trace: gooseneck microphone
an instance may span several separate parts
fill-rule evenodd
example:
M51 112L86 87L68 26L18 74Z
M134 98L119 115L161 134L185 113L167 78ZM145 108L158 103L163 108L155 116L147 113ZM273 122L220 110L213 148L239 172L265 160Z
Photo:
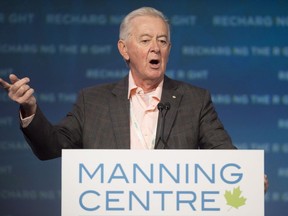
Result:
M155 145L155 149L157 149L160 143L161 142L162 142L163 148L166 149L167 147L167 142L164 136L165 118L167 113L170 109L171 106L169 102L164 103L164 104L160 102L161 103L158 103L157 107L159 111L160 116L159 125L158 123L159 128L158 132L160 135Z

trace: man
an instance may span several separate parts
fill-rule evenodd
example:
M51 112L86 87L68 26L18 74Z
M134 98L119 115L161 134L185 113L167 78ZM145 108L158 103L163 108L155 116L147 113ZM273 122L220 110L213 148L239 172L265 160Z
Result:
M128 76L116 83L92 87L82 90L71 112L57 125L51 125L41 111L33 94L34 90L28 85L29 78L18 79L13 73L9 76L11 84L0 78L0 84L7 91L10 98L20 104L20 113L22 129L26 139L37 157L42 160L52 159L61 156L61 149L72 148L125 149L151 149L158 148L181 149L236 149L219 119L211 101L209 91L170 79L164 75L171 47L170 38L170 28L167 20L162 13L152 8L145 7L133 11L125 17L120 26L120 38L118 42L118 49L130 69ZM265 175L265 191L269 185Z
M113 149L118 148L147 149L160 148L183 149L212 149L216 148L227 149L234 149L230 138L224 129L215 112L209 93L205 90L170 79L164 75L171 47L170 38L170 30L168 22L162 13L152 8L141 8L132 12L125 17L120 27L120 38L118 42L118 49L130 69L129 75L119 82L85 89L81 92L73 109L59 125L53 126L48 122L37 105L36 100L33 95L34 91L28 84L29 78L18 79L15 75L10 75L11 84L1 79L0 84L7 89L9 97L20 104L23 133L34 152L40 159L45 160L61 156L61 148L96 148ZM160 117L157 105L161 100L164 104L162 109L160 106Z
M42 160L61 156L61 148L119 148L146 149L161 148L185 148L189 149L202 148L214 148L231 149L235 148L232 144L230 138L221 124L213 107L210 96L207 91L182 83L174 81L164 75L171 47L170 38L170 30L168 22L162 13L152 8L141 8L130 13L123 21L120 27L120 38L118 42L118 49L130 69L129 75L119 82L98 87L87 88L81 92L73 109L59 125L53 126L48 122L37 105L34 95L34 90L28 86L29 78L18 79L15 75L10 75L11 84L1 80L1 85L8 90L9 97L20 104L22 121L22 130L34 152ZM160 101L169 103L169 110L160 111L159 119L157 105ZM163 125L163 135L160 129ZM157 124L159 126L156 137ZM165 116L160 115L165 111ZM165 117L165 124L162 122Z

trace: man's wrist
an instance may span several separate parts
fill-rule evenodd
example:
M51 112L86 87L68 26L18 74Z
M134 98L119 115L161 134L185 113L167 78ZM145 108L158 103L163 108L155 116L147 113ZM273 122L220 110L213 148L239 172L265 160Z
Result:
M29 117L33 115L35 115L37 107L37 105L35 104L33 105L20 105L20 111L21 115L23 118L24 120L27 117Z

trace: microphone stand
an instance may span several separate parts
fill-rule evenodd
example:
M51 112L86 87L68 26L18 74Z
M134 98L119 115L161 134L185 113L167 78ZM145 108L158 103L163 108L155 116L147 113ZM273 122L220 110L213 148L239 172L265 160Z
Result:
M158 139L156 144L155 145L155 150L158 147L160 142L162 142L163 148L164 149L168 148L167 143L164 137L165 118L167 113L171 106L169 102L167 102L164 104L160 102L157 106L158 109L160 113L159 129L160 135Z

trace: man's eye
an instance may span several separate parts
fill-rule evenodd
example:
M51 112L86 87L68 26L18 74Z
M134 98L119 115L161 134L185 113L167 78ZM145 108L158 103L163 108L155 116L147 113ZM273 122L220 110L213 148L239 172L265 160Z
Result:
M160 45L163 46L167 46L168 42L165 40L159 40Z
M145 44L149 43L149 40L143 40L141 41L144 45Z

